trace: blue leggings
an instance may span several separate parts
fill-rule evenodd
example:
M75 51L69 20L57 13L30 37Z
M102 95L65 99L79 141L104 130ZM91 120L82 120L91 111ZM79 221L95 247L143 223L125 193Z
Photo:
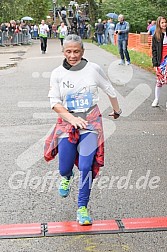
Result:
M58 142L59 164L59 168L60 174L61 176L65 176L69 179L72 174L72 170L74 165L77 152L79 153L79 163L78 165L80 173L79 185L78 206L78 207L82 206L86 206L87 207L89 200L92 182L92 166L95 154L96 154L97 146L97 139L98 135L94 133L90 133L81 134L78 141L79 142L75 144L68 141L68 138L59 138Z

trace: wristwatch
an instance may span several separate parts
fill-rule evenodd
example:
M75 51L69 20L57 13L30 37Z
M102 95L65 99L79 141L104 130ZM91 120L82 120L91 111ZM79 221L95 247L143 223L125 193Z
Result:
M121 108L117 113L114 109L114 114L117 115L121 115L122 111Z

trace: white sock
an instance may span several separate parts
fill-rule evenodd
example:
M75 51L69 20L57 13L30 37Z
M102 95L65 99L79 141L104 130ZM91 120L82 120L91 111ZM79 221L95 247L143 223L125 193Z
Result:
M159 100L161 89L161 87L156 86L155 89L155 99Z

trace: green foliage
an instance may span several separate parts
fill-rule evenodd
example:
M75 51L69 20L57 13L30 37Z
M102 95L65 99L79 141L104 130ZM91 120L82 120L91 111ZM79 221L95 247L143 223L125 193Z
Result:
M11 20L19 20L24 16L31 16L36 22L40 22L41 19L46 19L46 17L48 14L49 8L52 6L51 1L52 0L28 0L24 1L20 0L0 0L1 7L0 10L0 22L8 22Z
M25 16L31 16L34 20L36 22L40 22L41 19L46 19L46 17L48 14L49 8L49 4L48 0L28 0L27 2L26 0L25 12Z
M100 7L100 12L98 12L102 15L100 16L102 19L106 19L106 14L109 12L114 12L118 14L120 14L120 13L124 15L126 20L130 23L131 31L132 32L141 32L146 31L147 23L148 19L152 20L156 20L158 16L162 15L167 16L167 9L163 7L167 6L164 4L166 3L167 5L167 0L123 0L119 1L115 0L106 0Z
M122 14L125 15L126 20L129 21L130 25L131 32L141 32L146 31L147 23L148 19L152 20L156 20L158 16L167 16L167 0L115 0L77 0L78 4L82 4L86 2L89 4L89 14L92 25L97 22L98 18L107 19L106 14L109 12L114 12L118 14ZM53 9L53 0L25 0L27 1L19 0L0 0L0 22L7 22L13 19L16 20L20 20L24 16L31 16L34 20L34 22L39 22L43 19L45 19L49 12L49 9ZM62 6L66 5L67 7L70 1L66 0L57 0L56 5Z

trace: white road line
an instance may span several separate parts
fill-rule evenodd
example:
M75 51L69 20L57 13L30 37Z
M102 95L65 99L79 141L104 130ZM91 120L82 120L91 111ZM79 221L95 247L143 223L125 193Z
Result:
M28 102L20 101L22 102L18 102L18 107L23 108L48 108L50 107L50 103L46 101L26 101Z
M53 56L43 56L33 57L29 57L25 59L30 60L43 59L50 59L54 58L52 59L57 58L64 58L64 55L57 55Z

